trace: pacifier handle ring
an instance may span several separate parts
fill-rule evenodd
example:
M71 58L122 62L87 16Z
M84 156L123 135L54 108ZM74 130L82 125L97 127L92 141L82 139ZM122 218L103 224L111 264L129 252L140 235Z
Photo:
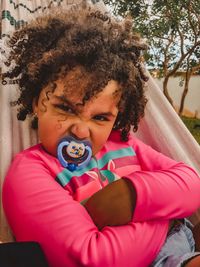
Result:
M82 168L86 165L87 165L90 160L92 156L92 151L91 147L87 146L85 148L88 152L89 153L87 158L82 162L78 164L77 165L76 171L77 170L78 170Z
M57 149L58 151L59 156L59 160L62 166L66 168L68 167L68 163L64 158L62 152L63 145L64 146L68 146L70 142L68 141L64 141L59 144Z

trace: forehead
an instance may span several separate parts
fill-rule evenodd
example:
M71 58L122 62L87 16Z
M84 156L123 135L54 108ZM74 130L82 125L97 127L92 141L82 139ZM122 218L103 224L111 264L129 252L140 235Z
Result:
M60 76L59 79L55 82L56 84L56 88L53 94L55 96L61 96L74 103L81 102L84 96L86 91L92 82L95 82L95 78L94 75L87 73L83 68L77 67L65 75ZM102 88L101 92L94 96L92 100L100 98L99 97L102 99L107 99L105 98L115 101L119 98L120 92L120 87L117 81L112 80L108 82L108 84L103 88Z
M60 95L63 94L68 98L73 96L74 97L76 96L83 97L85 91L92 79L92 75L85 71L84 68L81 67L77 67L70 71L66 74L61 75L57 81L56 82L57 87L55 92Z

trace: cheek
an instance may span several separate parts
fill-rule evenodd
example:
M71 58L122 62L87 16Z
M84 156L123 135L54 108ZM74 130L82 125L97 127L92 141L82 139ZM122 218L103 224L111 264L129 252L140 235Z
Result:
M63 128L66 121L66 118L62 117L63 116L58 117L50 115L44 113L43 116L40 117L38 125L38 129L39 127L42 131L51 133L51 134L58 131Z
M55 150L55 146L56 146L60 138L60 136L62 136L64 129L64 127L63 122L58 120L54 118L48 118L43 117L42 119L41 117L38 123L38 133L40 140L46 148L47 147L51 147L51 149Z

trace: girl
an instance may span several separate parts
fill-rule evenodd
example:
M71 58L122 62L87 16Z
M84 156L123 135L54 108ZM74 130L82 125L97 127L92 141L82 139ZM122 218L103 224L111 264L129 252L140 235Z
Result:
M4 78L19 78L20 95L15 104L19 105L18 120L25 120L27 116L33 116L32 126L37 128L41 143L17 154L7 174L3 189L3 200L6 216L17 241L36 241L42 246L50 266L55 267L101 266L114 267L141 267L150 265L161 266L167 261L169 266L179 266L183 263L188 266L199 258L193 247L191 232L187 226L178 222L179 231L182 239L179 243L184 252L180 255L174 250L175 259L170 259L168 229L174 230L172 219L188 216L200 206L199 194L200 190L199 178L193 169L183 163L174 161L155 151L135 138L130 132L131 126L136 132L140 118L144 115L146 100L144 93L144 85L146 78L140 64L141 51L146 47L132 30L130 20L120 22L88 6L82 6L78 10L58 11L37 19L21 30L16 32L9 42L11 53L7 64L12 64L12 69L4 75ZM80 168L81 164L78 160L85 155L87 150L86 163L89 154L93 154L91 160ZM192 241L186 247L181 243L190 237ZM71 153L75 159L76 167L71 159ZM64 141L65 147L60 148Z

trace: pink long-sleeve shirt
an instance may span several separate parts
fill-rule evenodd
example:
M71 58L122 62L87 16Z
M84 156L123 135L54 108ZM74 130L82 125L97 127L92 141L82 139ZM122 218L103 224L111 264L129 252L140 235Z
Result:
M178 163L157 152L131 135L128 142L121 142L119 132L114 131L106 144L96 156L96 160L93 159L84 171L71 172L63 168L57 159L45 152L40 144L23 151L16 156L7 174L3 188L3 204L8 221L15 236L18 241L36 241L40 243L51 267L80 267L84 266L91 267L146 267L155 259L166 238L169 220L173 218L181 218L189 215L200 206L200 179L194 170L183 163ZM132 221L127 225L115 227L107 227L99 231L85 209L80 202L116 178L124 176L130 179L137 192L137 203ZM107 178L103 181L96 176L97 169L101 172L102 176Z

